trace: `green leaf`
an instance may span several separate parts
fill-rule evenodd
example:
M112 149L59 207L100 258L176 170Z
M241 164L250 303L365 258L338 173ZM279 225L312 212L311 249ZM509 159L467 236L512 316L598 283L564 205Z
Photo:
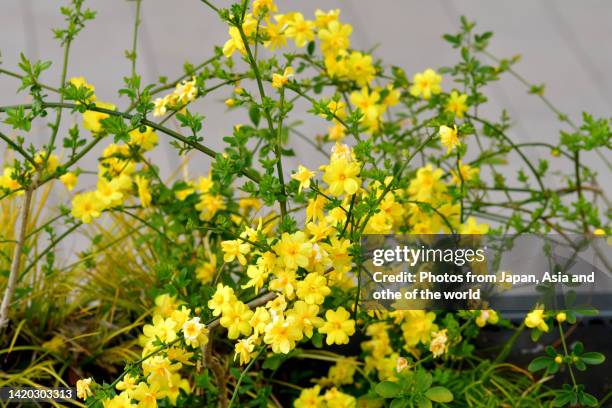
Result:
M417 407L420 408L432 408L432 404L430 400L427 398L423 396L419 398L417 402Z
M400 385L394 382L388 381L384 381L376 385L375 390L377 394L384 398L393 398L400 394L401 389Z
M557 407L561 407L566 405L572 400L573 394L572 392L558 392L553 402L553 406Z
M605 361L605 357L603 354L596 352L586 352L580 356L580 358L584 363L592 365L596 365L601 364Z
M404 408L408 407L410 403L410 399L408 398L397 398L391 401L390 408Z
M275 370L285 361L289 358L289 356L284 354L274 354L266 359L263 364L262 367L265 369Z
M308 43L307 49L308 55L313 55L315 50L315 45L316 45L314 41L312 41Z
M260 122L261 116L260 110L258 106L256 104L252 104L249 109L249 116L252 122L255 126L258 126Z
M453 394L447 388L440 386L436 386L429 389L425 392L425 396L431 400L435 402L445 403L453 401Z
M597 398L590 394L584 392L579 394L579 401L582 405L591 406L593 407L598 405L598 401Z
M551 358L545 356L541 356L536 358L529 364L528 369L531 372L535 372L543 369L548 367L551 361Z
M419 370L416 372L415 379L415 387L417 391L418 392L422 392L429 388L431 386L433 379L432 380L432 375L427 372L423 370Z
M594 308L578 308L580 309L575 309L575 312L580 315L587 316L595 316L598 314L598 310Z
M573 347L573 350L574 354L579 355L580 355L583 353L584 349L583 343L579 341L578 342L577 341Z

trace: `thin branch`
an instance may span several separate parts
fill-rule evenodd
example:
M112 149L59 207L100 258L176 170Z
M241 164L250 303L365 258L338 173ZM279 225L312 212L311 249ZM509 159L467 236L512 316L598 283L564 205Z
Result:
M18 241L14 249L7 285L0 308L0 334L3 333L9 322L8 314L13 295L15 290L21 264L21 259L25 242L30 209L35 182L26 189L26 191L22 206L20 209L19 217L21 220L21 224L17 241Z

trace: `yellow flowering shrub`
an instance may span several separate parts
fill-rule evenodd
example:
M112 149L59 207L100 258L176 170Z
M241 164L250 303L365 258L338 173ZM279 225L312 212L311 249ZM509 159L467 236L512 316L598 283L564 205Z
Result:
M115 312L130 320L105 338L105 349L68 359L55 380L36 378L42 385L75 385L78 398L91 407L244 406L346 407L417 406L546 406L553 401L577 401L586 406L598 401L576 382L561 390L532 391L542 384L525 370L505 361L518 335L529 329L535 338L558 327L564 349L530 365L534 372L545 367L548 373L604 362L598 353L568 352L563 325L576 323L576 312L534 309L520 322L512 322L493 309L451 312L416 310L372 312L360 308L361 237L370 234L485 234L581 231L588 235L610 233L610 219L586 195L603 196L596 177L580 159L580 151L610 148L608 121L585 115L580 127L562 115L563 125L569 126L556 145L536 144L554 159L571 163L572 171L557 175L569 184L565 190L547 188L548 160L533 164L524 153L529 147L506 136L510 121L505 115L496 120L480 116L478 107L486 104L487 85L513 69L514 60L482 60L491 33L477 34L465 19L461 33L444 37L463 54L458 65L408 74L399 67L388 67L371 53L351 48L352 26L342 21L340 10L318 10L312 15L284 9L270 0L253 0L225 8L203 1L228 26L227 42L214 49L214 56L198 65L186 65L184 74L175 80L145 85L135 68L136 49L126 54L135 66L115 102L101 102L84 76L66 78L66 68L58 89L43 84L48 63L23 63L22 82L28 85L32 103L0 107L0 119L16 132L29 132L33 121L55 112L49 143L42 146L0 132L0 138L12 151L1 173L3 255L1 283L6 282L0 324L7 350L23 340L22 324L40 311L29 309L28 279L20 279L32 269L43 274L61 269L54 256L60 241L75 230L98 231L77 263L86 274L65 285L98 285L102 280L87 274L117 250L117 265L141 272L129 298L119 296L126 289L117 284L115 296L89 300L72 318L100 306L111 327ZM235 124L221 152L207 147L205 114L192 102L220 98L228 110L243 110L249 123ZM179 156L201 154L213 159L208 173L167 179L148 153L169 140ZM37 191L59 179L67 196L55 215L42 222L30 207ZM66 51L95 13L84 7L84 0L74 0L63 11L69 26L56 32ZM481 331L496 324L516 333L496 357L480 355L474 345ZM49 230L51 246L30 253L34 235L14 231L15 214L6 202L24 202L18 214L21 223L39 225L34 231ZM288 157L296 155L291 142L301 135L319 158L290 168ZM320 122L320 132L299 130L299 117L310 114ZM64 343L59 332L45 341L43 348L55 357ZM62 111L80 116L82 122L66 131L60 126ZM509 160L520 160L522 169L515 175L503 166ZM130 229L120 238L107 221ZM170 117L178 120L179 131L165 126ZM299 112L297 100L307 103L308 112ZM102 147L98 158L92 154L95 146ZM61 218L67 227L55 232ZM137 21L143 3L137 0Z

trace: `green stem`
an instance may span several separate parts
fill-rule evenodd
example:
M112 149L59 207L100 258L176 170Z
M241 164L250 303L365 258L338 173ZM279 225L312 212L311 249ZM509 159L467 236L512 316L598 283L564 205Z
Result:
M60 127L63 109L58 106L56 120L52 128L52 134L47 149L46 157L44 159L45 165L42 167L44 168L54 147L56 138ZM64 48L64 53L63 57L62 70L60 82L60 89L64 87L66 83L67 72L70 49L72 41L70 37L66 42ZM60 92L60 104L64 102L65 98L63 92Z
M568 357L569 353L565 337L564 331L562 327L562 323L559 322L558 325L560 336L560 338L564 352L565 356ZM575 389L577 388L577 384L571 363L568 363L567 365L574 388Z
M37 165L33 158L19 145L13 141L10 137L0 132L0 139L4 140L11 148L20 154L36 169Z
M217 157L218 153L211 149L197 142L193 141L179 133L146 119L142 119L141 124L148 126L169 136L207 155L213 158ZM88 110L104 113L113 116L119 116L130 121L134 117L131 114L102 108L95 106L89 106ZM43 102L42 108L65 108L75 110L79 108L79 105L69 103L47 102ZM253 169L240 170L244 176L257 183L260 181L260 176ZM6 110L16 108L20 106L26 109L32 109L32 104L25 104L23 105L17 105L0 107L0 112L6 112ZM43 181L48 181L49 177Z
M22 80L24 76L14 72L4 69L0 68L0 74L4 74L8 76L14 77L14 78ZM36 86L37 85L44 89L51 91L51 92L60 93L60 90L58 89L45 84L39 83L41 82L36 82Z
M274 126L271 114L269 110L266 106L266 96L260 71L256 61L253 55L243 28L242 20L235 26L239 31L242 40L244 44L249 62L255 76L260 97L260 101L271 135L275 134ZM279 146L279 140L275 147L275 151L277 162L277 167L279 179L281 186L281 191L282 197L279 201L279 203L281 214L281 221L284 219L287 213L286 199L287 199L281 160L282 152ZM282 104L279 112L281 125L282 125ZM280 98L284 98L284 93L282 93ZM244 2L243 7L246 7L246 2Z
M133 80L136 76L137 48L138 30L141 22L140 20L141 8L142 0L136 0L136 8L133 32L131 59L131 66L132 78Z
M229 403L228 408L232 407L237 397L239 389L244 377L248 372L253 365L258 359L265 350L266 348L264 345L259 351L256 356L252 358L252 359L249 363L241 373L239 377L233 392Z

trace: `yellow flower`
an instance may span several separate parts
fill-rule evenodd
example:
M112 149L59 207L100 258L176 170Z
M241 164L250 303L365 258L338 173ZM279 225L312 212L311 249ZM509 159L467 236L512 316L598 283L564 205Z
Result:
M60 180L69 191L73 190L78 181L78 177L75 173L71 172L68 172L61 176L60 175Z
M237 300L229 304L224 305L222 309L222 316L220 320L220 325L228 329L228 339L237 339L241 334L247 336L251 334L252 328L249 323L249 321L253 315L253 313L246 304L245 304Z
M441 90L440 84L443 78L432 69L426 69L424 72L415 74L413 78L413 84L410 89L410 94L416 97L421 96L427 100L433 95L439 94Z
M459 171L455 170L451 170L452 178L451 182L457 185L460 185L462 181L466 183L477 177L479 175L480 169L477 167L473 167L468 164L464 164L459 160Z
M376 69L372 64L372 57L369 55L361 53L357 51L352 51L347 60L348 72L347 74L349 79L355 81L358 85L363 87L368 85L373 80L376 73Z
M103 401L103 408L136 408L138 405L133 404L129 395L125 393L120 394L115 396L111 399Z
M297 283L297 293L298 298L303 299L307 304L314 305L321 305L324 301L325 297L331 293L331 289L327 285L327 279L323 276L316 273L310 273L302 280Z
M88 224L95 218L99 217L104 208L103 203L100 201L95 192L84 193L75 195L72 201L72 208L71 213L73 217L80 219L83 223Z
M273 51L286 46L287 42L286 36L283 30L284 26L280 23L276 24L270 22L263 28L267 36L267 40L263 42L265 47Z
M441 140L441 144L447 148L447 154L449 153L462 143L460 142L456 125L452 128L443 125L439 127L439 132Z
M292 67L286 67L282 75L280 74L274 73L272 77L272 86L277 89L284 87L288 82L290 77L294 76L294 71Z
M165 356L160 355L156 355L143 361L142 365L144 377L148 376L147 381L151 384L158 383L162 388L166 388L172 385L173 375L175 373L182 367L182 363L172 363L170 359Z
M194 207L200 212L200 216L199 216L202 221L210 221L218 211L223 210L226 208L223 198L223 196L219 195L205 194L201 194L199 203Z
M543 332L548 332L549 328L544 318L544 309L536 309L529 313L528 313L524 320L525 325L530 328L536 328Z
M595 236L605 236L606 234L605 230L601 228L598 228L594 230L593 233Z
M224 101L225 105L230 108L234 106L235 104L235 100L233 98L229 98Z
M332 226L328 224L325 220L321 220L318 224L311 222L307 224L307 228L311 236L311 241L316 242L320 241L328 237L334 230Z
M565 312L561 312L557 314L556 317L557 322L562 323L566 321L567 319L567 314Z
M209 283L213 280L216 270L216 256L213 254L211 257L210 261L204 262L199 264L196 268L195 273L196 271L196 276L201 282L205 284Z
M212 311L213 316L218 316L221 314L224 307L233 303L238 300L237 299L232 288L219 283L215 292L212 297L208 302L208 306Z
M428 343L432 332L438 331L438 326L433 323L436 317L435 312L426 312L422 310L408 310L405 316L404 321L401 327L404 339L408 347L414 347L420 342L424 344Z
M153 103L154 103L154 107L153 116L156 117L162 116L166 113L167 109L168 101L168 97L163 97L165 98L156 98Z
M294 348L297 341L303 337L301 330L293 320L287 320L283 317L279 316L265 327L264 343L271 345L273 353L279 353L286 354Z
M312 244L306 240L305 234L300 231L293 234L283 233L279 242L276 243L273 248L278 257L279 264L291 270L296 270L299 266L304 268L308 265L310 252L312 248Z
M463 118L464 114L468 110L467 99L467 94L460 94L456 91L452 91L446 105L446 111L454 113L456 117L460 119Z
M238 28L233 26L228 29L228 33L230 37L226 42L223 47L223 53L226 58L230 58L235 51L239 51L243 56L246 52L246 48L243 42ZM249 32L248 34L245 29L245 37L246 35L248 39ZM246 27L243 23L243 31Z
M77 397L84 400L93 395L91 388L93 380L92 378L84 378L86 379L81 379L77 381L76 385L77 391Z
M159 338L160 341L167 343L171 342L176 339L176 323L173 319L169 318L164 318L160 315L154 315L152 320L152 324L148 324L143 327L143 334L148 338L152 340Z
M402 357L400 357L397 359L396 366L396 371L399 373L408 368L409 368L409 365L408 360Z
M394 87L390 84L389 83L386 87L386 91L387 93L383 101L383 104L388 107L396 105L399 103L401 94L399 90L392 88Z
M183 305L178 309L174 310L170 316L170 317L175 323L175 327L177 327L177 329L182 327L184 323L188 320L191 314L191 309L187 308L187 307Z
M295 302L293 308L287 311L287 318L298 326L301 332L308 338L312 337L313 329L321 327L323 324L323 319L317 316L319 312L319 307L313 304L308 304L305 302L300 300Z
M354 381L354 375L356 371L358 364L355 358L343 358L338 360L334 366L330 367L326 380L328 382L332 385L341 385L352 384Z
M85 102L90 103L96 100L96 97L94 93L95 89L95 87L87 82L85 78L81 76L82 77L74 77L70 78L69 82L77 88L83 87L92 93L90 97L89 98L85 100Z
M440 331L432 333L432 339L430 343L429 349L432 353L435 358L439 357L446 353L448 348L448 344L447 329L445 329Z
M330 77L344 80L347 79L348 71L349 69L347 60L348 55L348 51L344 50L339 50L338 55L330 54L325 55L324 62L327 73Z
M459 233L467 235L477 235L484 234L488 233L489 227L487 224L477 224L475 217L468 217L466 222L460 226Z
M270 314L266 308L262 307L257 307L254 312L249 322L249 323L253 329L254 335L258 335L264 332L267 325L271 322L271 318Z
M484 309L486 310L481 310L478 316L475 320L476 324L480 327L484 327L487 323L491 324L495 324L499 321L499 317L496 311L495 311L491 309Z
M307 206L306 213L306 221L316 221L319 219L324 219L324 206L327 201L325 197L321 195L317 195L314 199L310 199Z
M89 130L94 134L99 134L103 132L101 121L109 117L109 114L101 112L88 110L83 113L83 127L88 130ZM108 103L98 101L94 103L96 107L109 110L116 110L115 105Z
M234 360L239 357L239 364L244 365L251 361L254 354L253 352L255 345L252 343L253 339L251 338L242 339L237 341L235 345L235 349Z
M334 387L327 391L324 395L324 399L326 403L328 408L355 408L357 403L355 397L341 392Z
M123 379L116 384L116 389L120 391L124 391L129 397L132 394L136 387L137 383L137 378L132 376L128 373L123 378Z
M332 262L333 268L337 270L345 270L350 269L352 262L352 258L349 251L351 245L351 241L348 239L342 239L335 237L330 237L330 244L322 244L323 249L327 252Z
M214 182L212 180L212 174L210 174L206 177L199 177L198 182L198 188L201 194L202 193L208 193L213 186Z
M157 400L165 398L166 392L162 390L159 384L153 383L150 385L144 382L139 383L134 392L133 397L135 400L139 401L138 408L158 408Z
M204 324L200 323L200 317L193 317L193 318L185 322L182 326L183 335L186 343L187 344L193 347L197 347L204 344L208 343L208 339L207 334L208 330Z
M339 119L342 120L346 119L347 115L346 110L346 106L344 102L343 101L335 100L331 100L327 105L327 107L331 113L334 117ZM326 118L326 114L323 112L320 116L324 118Z
M340 307L335 311L331 310L327 310L325 317L326 321L320 329L319 327L319 332L326 335L326 344L329 345L336 344L340 345L349 343L349 336L353 335L355 331L355 321L350 318L350 313L343 308L345 307Z
M331 152L330 161L332 161L340 159L344 159L350 162L355 161L355 156L352 150L348 145L344 144L337 143L332 147ZM320 168L325 169L325 165Z
M416 176L410 183L408 189L408 193L412 199L429 203L433 203L439 200L446 191L447 187L442 181L444 171L438 168L434 169L431 165L427 165L418 169Z
M255 294L258 294L259 291L263 286L269 274L263 268L258 265L249 265L247 269L247 275L250 279L246 284L242 285L243 290L244 289L252 287L255 289Z
M292 299L294 296L295 290L297 283L296 273L296 269L280 268L275 272L275 278L270 281L269 285L269 289L273 291L282 292L288 299Z
M42 165L45 164L45 168L43 170L48 173L54 173L59 165L59 159L57 155L51 154L47 155L47 151L39 151L34 158L34 162L39 166L37 167L42 168Z
M360 172L360 165L356 162L350 162L345 158L339 158L333 161L325 168L325 172L322 179L329 185L329 191L332 195L337 196L345 194L351 195L357 192L361 183L361 180L358 176Z
M224 254L224 262L231 262L237 259L241 265L246 265L247 261L244 255L249 253L250 249L250 245L240 240L228 240L221 243Z
M326 27L329 24L334 21L337 21L341 12L340 9L336 9L325 12L318 8L315 12L315 22L317 27L322 28Z
M287 22L288 26L285 32L288 38L293 38L297 47L300 48L305 46L309 42L314 40L314 34L313 30L315 26L314 21L304 20L302 13L294 13L292 21Z
M130 144L140 146L143 151L148 151L152 149L157 144L158 140L158 136L154 130L147 126L145 132L141 132L138 128L133 130L129 132L130 138Z
M99 165L99 176L105 176L116 177L120 175L130 175L135 169L135 164L129 159L130 153L130 149L128 145L109 144L104 150L102 155L102 159ZM131 181L128 187L131 187Z
M0 178L0 189L6 189L12 191L22 188L21 187L20 183L13 178L18 176L14 168L10 167L6 167L3 171L3 175ZM23 194L23 191L21 191L17 194Z
M108 181L103 178L99 179L97 184L96 197L102 204L106 208L119 205L122 203L123 195L120 188L119 183L119 179L115 179Z
M291 178L299 181L299 192L301 192L303 188L310 188L310 179L315 176L315 173L310 170L304 166L300 165L298 167L298 172L292 175Z
M302 389L299 397L294 402L294 408L320 408L324 406L324 400L322 396L320 396L320 386L316 384L313 388L306 388Z
M253 15L257 17L259 17L262 12L273 13L277 11L277 7L274 2L273 0L254 0L253 3Z
M190 389L190 384L188 380L184 378L181 378L180 374L175 373L171 375L171 380L165 392L165 396L169 398L171 406L176 406L176 402L181 390L182 390L189 395Z
M321 28L318 33L318 36L321 41L321 49L324 54L331 53L335 55L341 50L349 49L350 45L350 36L353 30L351 24L341 24L339 21L335 20L329 22L325 28Z
M171 296L167 294L163 294L155 297L155 304L154 315L158 314L165 318L170 317L175 310L179 307L181 302L176 300L176 296Z
M152 198L149 187L149 180L144 177L140 176L136 176L134 180L136 184L139 198L141 202L142 208L148 208L151 204Z
M363 115L362 120L366 126L372 127L376 127L379 121L382 111L381 107L378 103L380 99L380 94L375 91L370 92L367 87L363 87L360 92L355 91L351 93L350 98L351 103L359 109Z
M185 80L177 84L173 93L176 98L177 102L183 105L187 104L195 99L198 93L198 89L196 84L196 80L197 79L193 78L189 81Z

